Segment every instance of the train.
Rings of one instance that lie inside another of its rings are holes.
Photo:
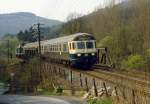
[[[89,68],[93,65],[97,63],[97,55],[96,44],[96,40],[92,34],[86,33],[76,33],[70,35],[57,38],[48,40],[41,41],[41,55],[42,57],[52,61],[69,64],[69,65],[77,67],[85,67]],[[16,50],[16,56],[20,58],[33,57],[38,55],[39,53],[39,43],[37,42],[31,42],[33,43],[28,43],[24,45],[19,45]]]

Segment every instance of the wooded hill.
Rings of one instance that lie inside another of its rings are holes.
[[[24,30],[23,31],[30,28],[32,26],[38,22],[42,23],[42,25],[43,23],[45,27],[51,27],[62,24],[63,22],[56,20],[49,19],[38,16],[32,13],[26,12],[19,12],[15,13],[1,14],[0,15],[0,37],[4,36],[4,35],[9,33],[10,34],[17,34],[20,30]]]
[[[116,5],[117,4],[114,4],[115,0],[112,0],[112,1],[109,6],[105,7],[107,8],[98,9],[92,13],[88,15],[81,17],[75,14],[71,15],[70,16],[67,23],[62,26],[61,33],[64,34],[69,34],[79,32],[86,32],[94,34],[97,40],[97,47],[108,47],[109,51],[110,51],[113,62],[117,63],[117,65],[122,67],[123,68],[130,68],[143,69],[143,66],[146,70],[146,67],[149,68],[150,56],[150,28],[149,30],[150,24],[150,1],[148,0],[129,0]]]

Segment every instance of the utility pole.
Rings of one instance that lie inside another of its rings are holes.
[[[45,25],[44,24],[38,23],[33,25],[36,26],[37,26],[37,30],[38,38],[38,44],[39,46],[38,45],[39,51],[38,49],[39,57],[40,59],[41,57],[41,25]]]
[[[41,59],[41,36],[40,25],[42,24],[39,23],[37,24],[38,28],[38,37],[39,49],[39,56]]]
[[[8,39],[7,41],[7,53],[8,63],[9,65],[9,55],[10,57],[9,52],[10,54],[9,49],[10,45],[8,44],[10,44]]]
[[[40,78],[40,81],[42,81],[42,72],[41,67],[42,69],[41,64],[41,30],[40,26],[45,24],[38,23],[36,24],[33,25],[36,26],[37,26],[37,30],[38,38],[38,46],[39,44],[38,48],[39,50],[38,51],[39,55],[39,59],[40,71],[39,69],[40,72],[40,76],[39,74]]]

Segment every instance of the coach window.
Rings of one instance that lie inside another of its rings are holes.
[[[56,48],[57,48],[55,44],[54,47],[54,48],[56,52]]]
[[[70,42],[69,45],[70,51],[72,49],[71,44]]]
[[[46,46],[46,53],[48,50],[48,46]]]
[[[47,44],[47,51],[48,53],[48,48],[49,48]]]
[[[55,47],[55,53],[57,50],[57,45],[53,46]]]
[[[52,50],[52,44],[51,46],[51,52]]]
[[[53,53],[53,46],[52,44],[51,47],[52,50],[51,50]]]
[[[53,53],[54,51],[54,45],[52,45],[53,49]]]
[[[57,45],[55,45],[55,53],[57,50]]]
[[[49,45],[49,52],[51,52],[51,45]]]
[[[63,51],[66,52],[67,51],[67,47],[66,44],[63,44]]]
[[[48,46],[46,46],[46,52],[48,52]]]
[[[43,51],[44,50],[44,46],[42,46]]]
[[[49,45],[49,49],[51,52],[51,45]]]
[[[59,50],[61,51],[61,43],[59,46]]]
[[[41,46],[41,50],[43,51],[43,46]]]
[[[55,53],[55,45],[53,45],[53,50]]]
[[[57,45],[55,45],[55,51],[57,51]]]
[[[55,50],[55,46],[53,44],[53,53]]]
[[[55,52],[56,52],[57,46],[55,44],[54,47]]]
[[[51,45],[50,44],[50,53],[52,49]]]
[[[46,53],[46,46],[44,46],[44,50]]]
[[[56,45],[54,45],[54,51],[56,51]]]
[[[56,48],[57,46],[56,51],[58,51],[58,44],[57,43]]]

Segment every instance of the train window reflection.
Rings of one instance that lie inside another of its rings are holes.
[[[93,42],[86,42],[87,49],[91,49],[95,47],[94,46]]]
[[[65,44],[63,44],[63,51],[66,52],[67,50],[67,45]]]
[[[83,42],[78,42],[77,45],[78,49],[85,49],[85,43]]]

